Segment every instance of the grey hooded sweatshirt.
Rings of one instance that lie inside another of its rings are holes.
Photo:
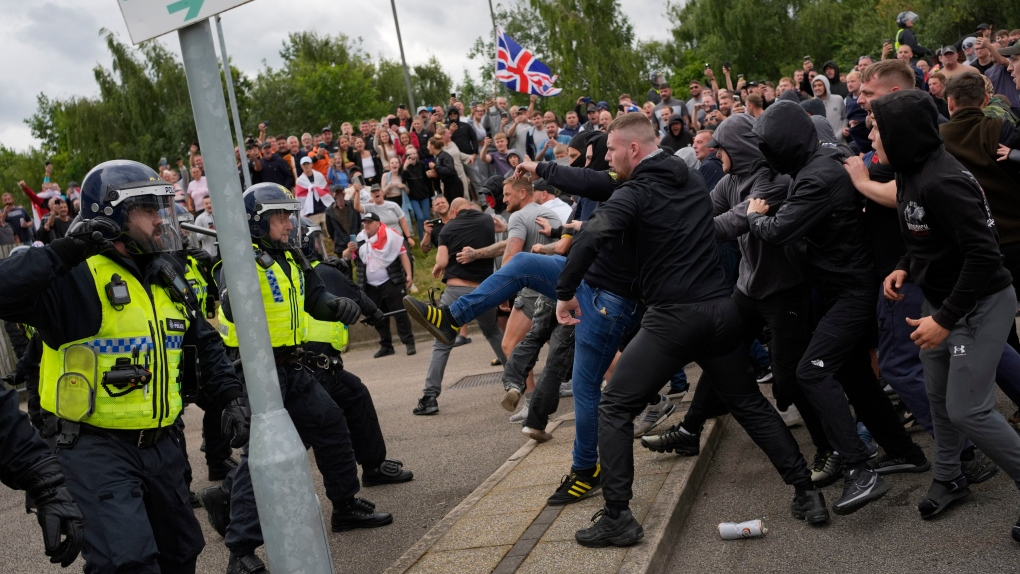
[[[737,238],[741,256],[736,288],[742,293],[754,299],[761,299],[782,291],[803,285],[806,281],[804,270],[806,262],[802,253],[803,244],[774,245],[749,234],[749,226],[746,215],[749,196],[764,199],[771,210],[778,210],[787,195],[791,181],[790,176],[774,174],[754,141],[743,136],[753,128],[753,119],[747,114],[736,114],[722,122],[714,133],[713,139],[730,158],[730,169],[711,192],[717,241]]]
[[[842,97],[832,94],[829,79],[822,74],[818,74],[812,82],[822,81],[825,87],[825,95],[819,98],[825,106],[825,116],[836,137],[837,143],[844,143],[843,128],[848,126],[848,122],[846,114],[845,102]]]

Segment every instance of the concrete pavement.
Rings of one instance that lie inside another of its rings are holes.
[[[1020,498],[1013,481],[1002,472],[984,483],[971,486],[971,496],[932,521],[921,521],[915,506],[931,484],[932,472],[887,476],[893,488],[885,497],[849,516],[832,516],[829,526],[813,527],[791,517],[788,505],[794,494],[739,425],[729,423],[705,481],[664,571],[677,574],[724,573],[752,573],[814,574],[832,572],[880,572],[886,574],[943,573],[947,574],[1020,573],[1020,546],[1010,538],[1009,530],[1020,514]],[[764,538],[726,541],[719,539],[717,523],[762,519],[769,531]],[[910,435],[932,459],[933,440],[923,430]],[[798,428],[793,431],[808,459],[814,454],[806,429]],[[823,491],[830,507],[842,492],[841,480]],[[1013,406],[999,393],[999,411],[1011,415]]]

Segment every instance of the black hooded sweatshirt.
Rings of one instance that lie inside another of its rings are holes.
[[[772,243],[786,245],[806,240],[806,254],[809,262],[808,277],[814,286],[829,294],[844,292],[872,292],[877,279],[871,256],[862,208],[864,200],[857,192],[841,163],[842,156],[837,150],[821,146],[813,123],[799,105],[784,101],[778,101],[757,119],[749,137],[759,140],[759,148],[772,168],[779,173],[790,175],[793,179],[788,197],[778,210],[770,210],[768,215],[748,213],[751,234]]]
[[[685,147],[692,146],[693,140],[685,125],[681,116],[672,117],[667,127],[666,134],[660,139],[660,146],[669,147],[674,153]],[[674,135],[673,130],[673,125],[680,125],[679,135]]]
[[[824,75],[826,67],[834,69],[835,73],[833,78],[829,80],[830,88],[830,93],[844,98],[849,95],[849,91],[845,83],[840,80],[840,71],[838,66],[835,61],[829,60],[823,65],[822,74]]]
[[[900,229],[908,250],[896,269],[907,271],[931,305],[939,307],[932,317],[942,327],[949,329],[974,309],[979,299],[1011,286],[1012,276],[1002,265],[995,224],[980,186],[971,173],[944,148],[938,129],[936,108],[927,95],[915,90],[892,92],[872,102],[872,109],[890,166],[896,171],[897,207]]]
[[[632,252],[637,288],[643,303],[650,306],[700,302],[729,296],[716,245],[711,202],[700,174],[690,171],[681,159],[658,150],[638,163],[630,177],[594,213],[574,241],[557,285],[557,299],[571,300],[582,278],[605,244],[620,237],[624,249]]]

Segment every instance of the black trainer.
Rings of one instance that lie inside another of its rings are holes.
[[[207,512],[208,519],[210,524],[221,537],[225,537],[225,533],[230,521],[230,494],[224,490],[221,486],[214,486],[203,489],[200,494],[203,505]]]
[[[231,456],[221,461],[208,463],[208,477],[209,481],[221,481],[225,479],[229,472],[239,465],[239,462]]]
[[[264,563],[255,554],[249,554],[241,556],[231,553],[228,563],[227,574],[247,574],[264,573],[268,574],[269,572]]]
[[[547,500],[547,504],[551,506],[557,506],[569,504],[580,500],[601,487],[601,470],[598,463],[594,469],[576,470],[572,469],[569,475],[564,475],[560,485],[554,493]]]
[[[391,484],[407,482],[413,479],[413,472],[402,469],[402,462],[398,460],[386,459],[376,469],[365,469],[362,474],[362,486],[369,487],[385,484]]]
[[[799,520],[805,520],[810,524],[820,524],[828,522],[830,516],[821,490],[816,489],[807,491],[802,494],[796,494],[790,504],[793,517]]]
[[[659,435],[647,436],[641,438],[641,446],[653,451],[665,453],[674,452],[683,456],[697,456],[700,452],[700,434],[688,434],[680,430],[682,424],[676,424],[669,427],[666,431]]]
[[[973,458],[970,460],[961,460],[961,470],[967,480],[968,485],[978,484],[988,480],[994,476],[998,471],[998,466],[978,449],[974,447],[973,452]]]
[[[933,518],[955,502],[970,495],[967,480],[963,474],[949,482],[934,481],[929,488],[925,497],[918,504],[918,509],[923,520]]]
[[[412,356],[416,354],[416,347],[414,342],[413,342],[406,344],[405,348],[406,350],[406,355],[408,356]]]
[[[355,498],[334,508],[331,519],[331,527],[333,532],[340,532],[360,528],[375,528],[391,524],[394,520],[391,514],[376,511],[374,504],[362,498]]]
[[[878,475],[885,475],[901,473],[917,473],[929,471],[931,467],[930,463],[922,453],[919,459],[911,460],[907,456],[899,457],[893,457],[889,455],[883,455],[869,462],[869,467],[873,469]]]
[[[1011,533],[1012,539],[1020,543],[1020,520],[1019,518],[1012,528]]]
[[[379,358],[395,354],[395,349],[391,346],[386,347],[380,347],[378,351],[373,355],[373,358]]]
[[[436,397],[426,395],[421,398],[412,412],[415,415],[436,415],[439,411],[438,403]]]
[[[575,533],[575,540],[583,546],[595,548],[610,546],[626,547],[635,544],[643,538],[643,529],[633,516],[630,509],[622,510],[618,518],[612,519],[603,508],[595,514],[591,520],[595,524],[589,528],[580,530]]]
[[[189,491],[189,503],[193,509],[202,508],[202,503],[197,494],[193,491]]]
[[[458,327],[454,325],[448,306],[436,305],[434,301],[431,305],[417,300],[409,296],[403,297],[403,303],[409,317],[423,326],[440,342],[452,346],[458,334]],[[430,297],[434,298],[430,292]]]
[[[855,512],[869,503],[879,499],[891,489],[891,485],[885,481],[872,469],[865,466],[861,468],[847,468],[844,472],[844,489],[841,498],[834,504],[833,511],[838,515],[845,515]]]

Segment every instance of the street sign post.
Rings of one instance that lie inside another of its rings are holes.
[[[310,574],[329,574],[333,572],[326,528],[313,484],[307,453],[293,423],[283,405],[262,296],[259,291],[254,254],[247,226],[240,182],[237,177],[223,88],[209,18],[249,0],[118,0],[134,44],[177,29],[199,141],[204,156],[210,196],[215,210],[220,252],[243,365],[252,416],[248,463],[271,571]]]
[[[239,180],[237,176],[219,65],[215,51],[210,23],[205,19],[179,30],[180,43],[199,140],[204,157],[210,195],[214,208],[220,250],[252,413],[248,463],[271,571],[310,574],[327,574],[333,571],[321,508],[313,486],[308,455],[292,421],[284,408],[257,273],[251,239],[248,231]]]
[[[137,44],[209,18],[217,14],[246,3],[251,0],[117,0],[133,43]]]

